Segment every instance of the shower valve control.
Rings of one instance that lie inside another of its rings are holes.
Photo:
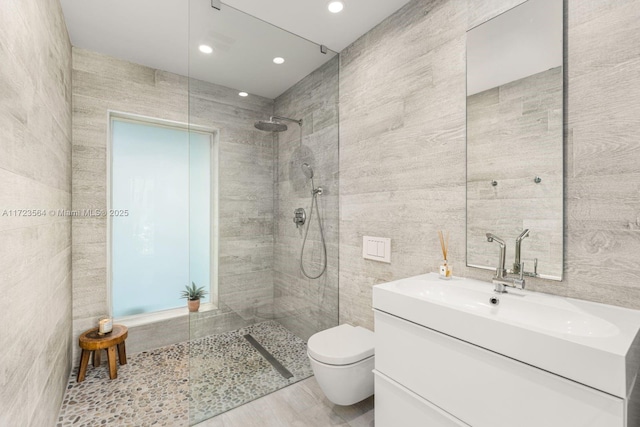
[[[293,222],[295,223],[297,228],[304,225],[306,221],[306,213],[304,209],[302,208],[298,208],[294,210],[294,215]]]

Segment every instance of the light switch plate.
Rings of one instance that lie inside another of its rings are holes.
[[[391,240],[390,238],[373,237],[369,236],[363,236],[363,258],[387,263],[391,263],[391,252],[390,248]]]

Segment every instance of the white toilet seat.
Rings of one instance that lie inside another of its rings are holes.
[[[330,368],[339,369],[346,369],[355,365],[367,363],[369,360],[374,358],[374,355],[368,357],[350,364],[341,364],[343,365],[330,364],[319,361],[312,356],[307,352],[308,357],[313,360],[316,364]]]

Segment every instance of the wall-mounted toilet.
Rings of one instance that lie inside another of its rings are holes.
[[[374,333],[368,329],[347,324],[343,324],[314,334],[308,341],[308,354],[315,377],[320,387],[328,399],[336,405],[351,405],[369,397],[374,393],[374,376],[372,372],[374,368]]]

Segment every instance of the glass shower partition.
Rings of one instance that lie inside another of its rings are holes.
[[[192,168],[203,159],[210,161],[208,174],[193,170],[189,177],[191,203],[189,236],[195,240],[206,234],[211,237],[209,244],[190,244],[190,270],[195,280],[196,271],[210,270],[210,277],[199,276],[196,285],[205,287],[210,300],[201,304],[199,311],[190,313],[189,354],[189,414],[192,425],[313,375],[306,354],[306,341],[313,333],[338,325],[338,196],[339,172],[338,97],[339,59],[337,54],[224,4],[217,10],[207,0],[190,0],[189,63],[189,116],[192,129],[212,135],[210,153],[190,151]],[[317,198],[318,208],[311,211],[312,182],[301,166],[306,162],[313,171],[314,188],[323,187]],[[303,209],[309,221],[299,225],[293,221],[295,209]],[[258,121],[267,121],[280,131],[265,131],[254,127]],[[302,261],[308,275],[318,279],[308,279],[300,270],[302,243],[304,247]]]

